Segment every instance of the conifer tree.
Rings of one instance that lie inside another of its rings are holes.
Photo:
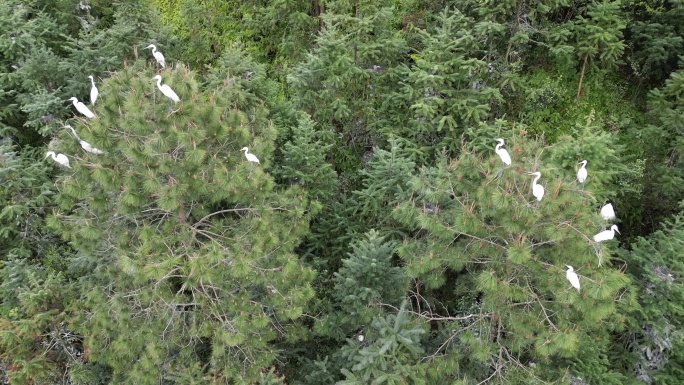
[[[325,334],[339,340],[353,333],[363,332],[364,327],[368,326],[374,318],[384,315],[383,304],[398,307],[405,294],[406,288],[406,279],[401,269],[392,265],[392,254],[396,246],[394,242],[388,242],[376,231],[372,230],[365,234],[364,238],[352,244],[352,252],[348,254],[349,258],[342,260],[343,266],[334,275],[335,288],[333,292],[332,305],[336,310],[329,315],[328,319],[322,321],[323,327],[328,330]]]
[[[442,158],[436,167],[424,167],[411,183],[412,198],[395,209],[395,218],[415,230],[398,250],[408,276],[414,279],[413,307],[421,318],[431,322],[434,332],[427,343],[434,351],[428,352],[441,380],[455,378],[502,383],[537,383],[559,380],[564,374],[562,365],[583,350],[582,344],[597,343],[594,356],[582,358],[597,361],[606,351],[607,333],[624,328],[624,319],[620,314],[621,309],[633,305],[630,294],[620,294],[630,281],[613,263],[606,246],[593,243],[592,238],[601,219],[589,193],[578,190],[574,172],[564,170],[545,157],[542,140],[531,140],[519,133],[506,138],[507,148],[513,159],[513,164],[505,168],[493,151],[479,155],[466,145],[457,159]],[[544,198],[538,202],[531,194],[532,171],[541,171],[540,183],[546,188]],[[566,278],[567,265],[572,265],[580,276],[581,291],[573,288]]]
[[[680,281],[684,275],[684,261],[681,257],[681,251],[684,247],[684,213],[681,212],[664,222],[662,228],[644,238],[640,237],[631,244],[632,250],[622,250],[619,255],[630,262],[628,271],[639,284],[636,288],[641,308],[632,314],[633,351],[635,364],[631,369],[635,370],[638,380],[647,383],[676,383],[684,374],[684,339],[682,331],[684,316],[684,289]]]
[[[492,108],[502,101],[501,93],[494,87],[498,74],[494,74],[493,64],[481,59],[485,38],[491,32],[477,27],[475,20],[467,17],[457,10],[451,11],[447,9],[441,13],[424,29],[418,29],[414,38],[420,48],[410,56],[414,63],[410,66],[402,66],[398,69],[401,87],[393,87],[383,106],[385,113],[377,114],[383,125],[382,133],[397,135],[414,161],[423,161],[434,156],[434,149],[446,148],[450,154],[455,154],[460,148],[460,137],[466,127],[480,122],[488,118]]]
[[[74,126],[82,138],[105,152],[99,156],[80,151],[77,141],[64,131],[58,149],[72,158],[72,169],[58,181],[58,209],[49,223],[78,250],[70,268],[82,277],[80,281],[81,302],[79,332],[83,334],[90,361],[110,366],[112,383],[154,384],[162,380],[189,383],[205,379],[219,383],[254,382],[278,355],[276,344],[302,337],[297,321],[312,293],[309,283],[313,272],[301,265],[292,250],[306,233],[310,214],[305,193],[298,187],[277,190],[268,171],[276,133],[261,100],[240,87],[233,76],[227,75],[220,86],[202,91],[194,74],[182,66],[162,72],[163,83],[174,89],[182,101],[174,104],[160,92],[152,80],[154,70],[139,61],[102,83],[96,118]],[[248,162],[241,150],[244,146],[260,158],[260,165]]]
[[[326,3],[326,11],[322,16],[323,29],[316,40],[315,48],[309,53],[304,61],[296,66],[289,78],[295,97],[295,106],[310,114],[314,122],[320,125],[319,129],[336,133],[336,145],[332,147],[332,157],[337,173],[351,179],[353,189],[358,182],[354,173],[361,163],[364,150],[378,144],[380,138],[374,125],[382,98],[388,88],[393,87],[396,80],[393,68],[404,58],[407,48],[401,33],[395,29],[396,16],[388,1],[348,0],[340,0]]]

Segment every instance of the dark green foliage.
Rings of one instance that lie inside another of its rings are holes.
[[[632,245],[632,251],[622,251],[621,256],[630,262],[628,271],[640,285],[635,288],[641,308],[632,315],[632,328],[633,338],[630,342],[632,353],[637,362],[636,373],[639,380],[647,383],[664,384],[675,383],[684,376],[684,338],[682,332],[684,316],[684,287],[680,284],[684,273],[684,261],[681,257],[684,246],[684,214],[681,213],[664,222],[662,229],[653,232],[646,238],[638,238]]]
[[[680,0],[653,0],[649,1],[631,1],[635,5],[632,9],[632,17],[635,21],[630,24],[633,45],[631,59],[632,68],[635,74],[641,78],[658,84],[668,78],[677,67],[678,56],[684,48],[684,26],[681,22],[684,17],[684,1]]]
[[[384,126],[381,133],[398,135],[414,160],[430,159],[434,154],[432,150],[446,148],[450,154],[456,154],[460,146],[460,136],[466,127],[488,119],[491,109],[501,102],[501,94],[493,85],[498,74],[494,74],[493,64],[479,58],[484,47],[483,41],[489,32],[477,26],[473,20],[456,11],[452,12],[445,11],[432,20],[429,28],[417,30],[415,38],[420,48],[418,52],[411,54],[412,64],[399,66],[396,73],[400,85],[390,92],[383,104],[384,113],[378,116]]]
[[[680,69],[672,74],[663,87],[651,91],[648,96],[648,120],[645,124],[633,125],[623,136],[629,152],[644,164],[643,177],[638,180],[643,193],[636,195],[628,195],[627,203],[633,211],[627,223],[635,235],[645,235],[657,229],[662,220],[677,212],[677,205],[684,197],[684,191],[681,187],[684,183],[684,107],[682,92],[684,88],[684,70]]]
[[[380,140],[374,127],[386,89],[393,86],[396,79],[393,69],[406,53],[406,42],[394,26],[396,16],[391,8],[382,2],[362,0],[357,2],[335,1],[327,5],[329,12],[321,16],[324,27],[316,41],[316,47],[303,62],[297,65],[289,79],[295,96],[295,105],[309,113],[314,121],[320,125],[320,130],[334,132],[336,141],[331,154],[337,172],[350,180],[353,188],[357,182],[355,171],[362,163],[363,151],[377,144]]]

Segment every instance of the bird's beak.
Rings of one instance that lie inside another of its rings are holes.
[[[621,234],[617,228],[614,230],[619,233],[620,234]]]

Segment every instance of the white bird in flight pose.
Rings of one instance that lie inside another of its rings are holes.
[[[95,114],[91,111],[81,102],[75,97],[68,99],[73,102],[73,104],[77,110],[78,112],[91,119],[95,117]]]
[[[541,176],[541,172],[535,172],[533,173],[528,174],[530,175],[534,175],[536,176],[532,184],[533,192],[533,196],[539,201],[541,201],[544,195],[544,187],[541,185],[536,183]]]
[[[61,154],[56,154],[52,151],[48,151],[46,155],[46,157],[51,156],[53,160],[62,165],[68,168],[71,168],[69,164],[69,160],[66,155],[59,153]]]
[[[249,162],[260,164],[260,162],[258,158],[253,154],[249,153],[248,148],[249,147],[244,147],[239,151],[243,151],[245,152],[245,156]]]
[[[90,100],[92,105],[94,106],[99,94],[99,92],[94,82],[94,79],[92,75],[87,76],[90,78],[92,86],[91,88],[90,95]]]
[[[609,230],[605,230],[599,233],[594,236],[594,241],[597,242],[602,242],[608,240],[612,240],[616,231],[619,233],[617,225],[613,224]]]
[[[157,63],[163,68],[165,68],[165,59],[162,53],[156,50],[156,46],[154,44],[151,44],[145,48],[147,49],[151,48],[152,49],[152,53]]]
[[[578,275],[574,272],[574,268],[570,265],[566,265],[568,268],[566,272],[566,277],[573,287],[580,291],[580,283]]]
[[[69,128],[73,133],[79,142],[81,146],[85,151],[90,153],[99,155],[104,153],[103,151],[96,148],[91,145],[87,142],[81,139],[77,134],[73,127],[69,125],[65,125],[64,128]]]
[[[507,165],[511,165],[511,159],[509,154],[506,149],[501,148],[504,144],[504,139],[500,138],[496,139],[494,139],[500,143],[495,146],[495,151],[501,159],[504,164]]]
[[[163,94],[169,98],[175,103],[180,101],[180,99],[176,93],[166,84],[162,85],[161,82],[162,79],[160,75],[156,75],[152,80],[157,80],[157,85],[159,89]]]
[[[608,203],[602,207],[600,211],[600,213],[603,219],[607,221],[615,219],[616,217],[612,203]]]
[[[578,163],[582,164],[581,168],[578,170],[577,175],[578,182],[583,184],[587,177],[587,171],[585,167],[587,163],[587,160],[582,160],[582,161]]]

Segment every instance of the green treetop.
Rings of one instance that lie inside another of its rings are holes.
[[[480,156],[466,145],[454,160],[442,159],[436,167],[424,167],[411,184],[414,195],[395,210],[394,217],[415,229],[399,249],[408,276],[415,279],[414,308],[420,316],[432,322],[434,332],[429,343],[432,347],[431,357],[437,367],[447,369],[436,378],[474,378],[480,381],[487,379],[505,383],[528,383],[561,379],[567,365],[564,360],[571,360],[583,351],[582,345],[594,341],[599,344],[592,359],[596,361],[605,347],[600,344],[611,330],[622,328],[624,320],[620,317],[619,308],[631,302],[631,296],[618,295],[630,280],[615,267],[604,246],[593,242],[592,237],[600,227],[601,219],[590,194],[579,187],[573,170],[565,170],[545,157],[543,140],[529,140],[522,134],[504,134],[513,165],[506,167],[491,149]],[[532,171],[541,171],[540,183],[545,189],[543,200],[537,201],[532,195]],[[566,278],[567,265],[572,265],[580,278],[581,290],[575,290]]]
[[[91,360],[111,366],[112,382],[150,384],[167,379],[187,384],[205,377],[216,383],[251,382],[277,357],[276,343],[299,338],[296,321],[313,292],[309,286],[313,273],[301,265],[292,250],[308,229],[307,195],[298,187],[276,190],[273,178],[267,173],[276,133],[260,100],[244,90],[227,74],[224,84],[208,90],[200,89],[194,73],[181,66],[161,72],[162,80],[177,93],[181,101],[174,104],[156,88],[153,69],[138,61],[103,83],[95,112],[97,117],[74,125],[81,138],[105,152],[99,156],[84,152],[66,129],[57,148],[70,157],[72,166],[57,183],[59,207],[50,222],[78,252],[70,267],[84,277],[81,281],[80,329]],[[260,159],[260,165],[248,161],[240,150],[245,146]]]

